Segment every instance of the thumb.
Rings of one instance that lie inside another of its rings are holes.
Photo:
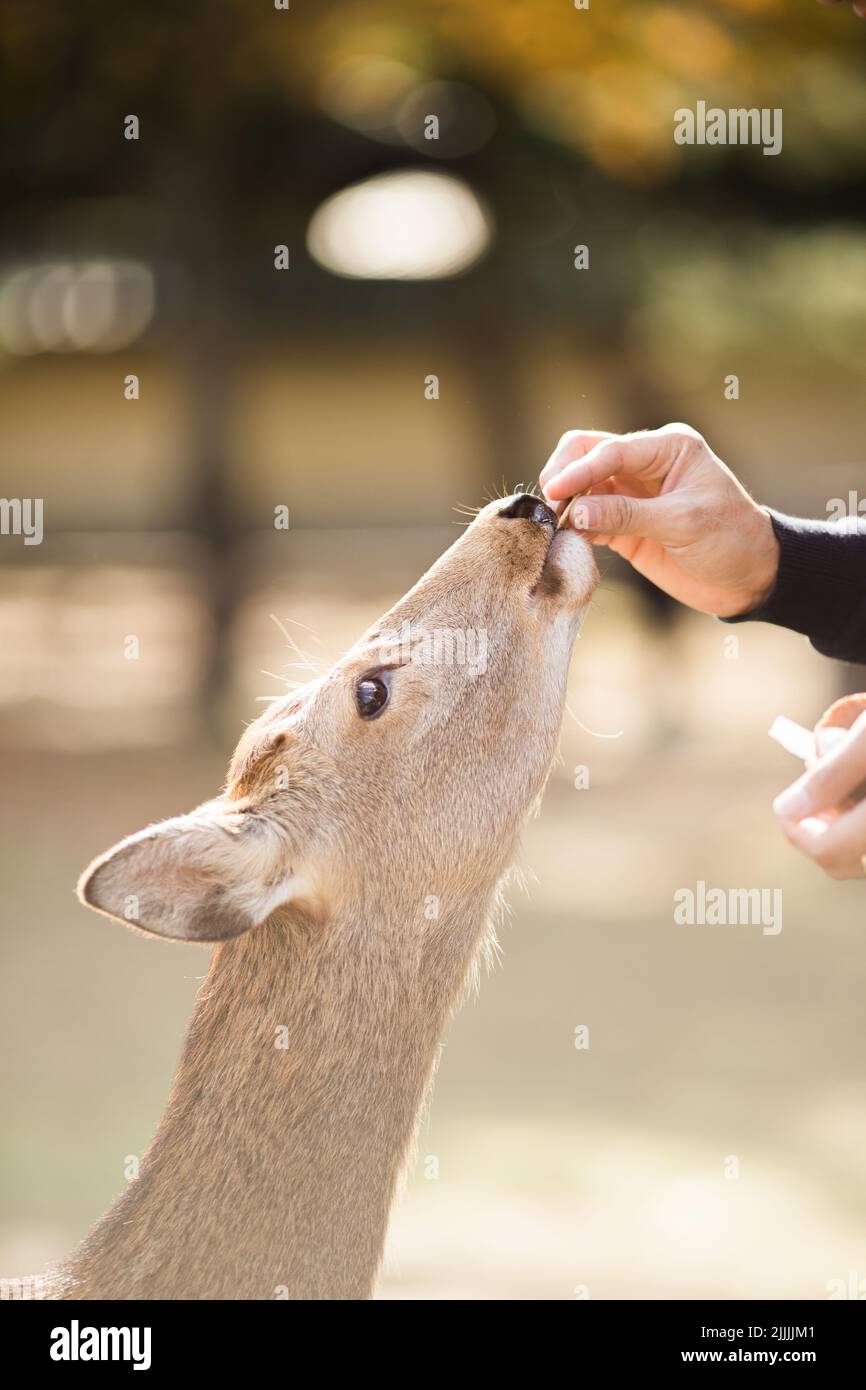
[[[569,510],[568,524],[578,531],[614,536],[637,535],[663,542],[669,538],[673,519],[670,498],[641,499],[618,494],[600,495],[575,498]]]
[[[838,806],[853,792],[857,791],[866,773],[866,713],[862,713],[832,752],[817,761],[790,786],[777,797],[773,804],[774,813],[783,818],[798,819]]]

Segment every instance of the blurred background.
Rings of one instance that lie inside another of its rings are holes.
[[[456,537],[457,511],[533,479],[566,428],[635,429],[682,418],[699,428],[761,501],[814,517],[863,487],[866,356],[866,25],[807,0],[724,0],[704,6],[633,1],[578,10],[565,0],[318,0],[281,9],[238,1],[66,6],[7,0],[0,40],[4,221],[0,235],[0,493],[44,500],[43,544],[0,535],[0,675],[2,970],[0,1274],[28,1274],[65,1254],[123,1186],[127,1155],[142,1154],[161,1112],[206,951],[143,940],[83,910],[72,894],[81,867],[118,838],[215,793],[240,730],[284,684],[325,668]],[[863,885],[829,882],[781,841],[769,804],[798,768],[765,734],[778,712],[811,725],[832,697],[866,686],[866,672],[821,659],[801,637],[756,625],[734,628],[668,606],[603,551],[603,582],[577,648],[560,762],[526,843],[503,934],[504,962],[449,1029],[432,1109],[393,1225],[382,1298],[826,1297],[828,1280],[866,1279],[866,944]],[[675,145],[673,111],[697,103],[784,109],[784,151]],[[673,925],[673,893],[696,885],[782,888],[783,931]]]

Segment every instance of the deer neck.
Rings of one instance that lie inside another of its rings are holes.
[[[279,917],[216,950],[192,1017],[168,1105],[139,1173],[59,1275],[59,1296],[74,1298],[369,1298],[382,1256],[389,1211],[436,1061],[439,1039],[483,936],[493,888],[456,922],[444,918],[414,926],[410,944],[395,923],[331,922],[327,930]]]

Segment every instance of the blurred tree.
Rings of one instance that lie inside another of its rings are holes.
[[[713,228],[746,218],[786,226],[823,217],[860,217],[866,176],[864,56],[848,14],[779,0],[721,0],[709,11],[691,5],[633,0],[582,9],[554,0],[326,0],[285,10],[233,0],[153,0],[146,6],[6,0],[0,38],[0,169],[7,215],[0,239],[4,259],[68,253],[75,237],[88,253],[135,254],[159,266],[177,266],[191,293],[171,349],[189,384],[194,443],[185,525],[209,540],[216,630],[210,688],[218,690],[238,576],[233,573],[227,442],[233,385],[246,349],[266,330],[278,335],[369,316],[396,332],[407,312],[428,313],[449,326],[486,415],[487,457],[479,460],[477,486],[516,468],[529,480],[539,459],[521,408],[516,346],[532,318],[565,327],[576,345],[616,362],[624,419],[651,426],[675,412],[663,387],[630,352],[630,318],[649,272],[635,242],[649,216],[689,214]],[[400,117],[407,96],[432,81],[457,81],[484,100],[494,119],[486,138],[443,161],[475,187],[493,209],[499,231],[494,251],[467,279],[447,285],[391,286],[339,281],[319,269],[301,250],[310,216],[325,197],[354,180],[420,160],[443,162],[436,149],[410,137]],[[709,104],[783,108],[785,157],[765,158],[755,149],[719,151],[677,146],[672,139],[674,111],[701,99]],[[575,274],[571,250],[576,240],[591,245],[597,275]],[[291,275],[273,272],[272,247],[281,241],[293,248]],[[161,296],[154,334],[180,310]],[[123,121],[131,113],[140,119],[140,139],[124,140]]]

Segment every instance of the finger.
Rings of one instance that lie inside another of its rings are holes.
[[[541,472],[539,480],[543,488],[546,481],[559,473],[570,463],[580,458],[602,440],[612,437],[609,431],[573,430],[565,433],[560,439],[556,447]]]
[[[866,0],[853,0],[853,9],[856,15],[862,19],[866,19]]]
[[[851,810],[833,818],[821,817],[808,817],[800,821],[782,820],[782,828],[787,838],[832,877],[841,879],[866,877],[866,803],[861,802]]]
[[[548,499],[564,499],[616,475],[635,475],[654,465],[659,467],[659,475],[663,477],[673,457],[671,446],[672,436],[661,432],[650,433],[620,437],[613,436],[600,442],[581,458],[567,465],[542,486]]]
[[[612,493],[607,495],[595,494],[574,500],[569,511],[568,524],[580,532],[606,536],[609,540],[621,535],[637,535],[662,541],[670,539],[672,526],[679,516],[679,509],[673,499],[666,497],[643,499]]]
[[[818,761],[774,800],[773,809],[778,816],[787,819],[799,819],[839,805],[866,778],[866,710],[830,753]]]
[[[560,517],[566,508],[575,498],[571,495],[565,499],[546,499],[552,510]],[[615,486],[613,482],[605,482],[596,486],[592,490],[593,495],[602,492],[606,493],[615,491]]]

